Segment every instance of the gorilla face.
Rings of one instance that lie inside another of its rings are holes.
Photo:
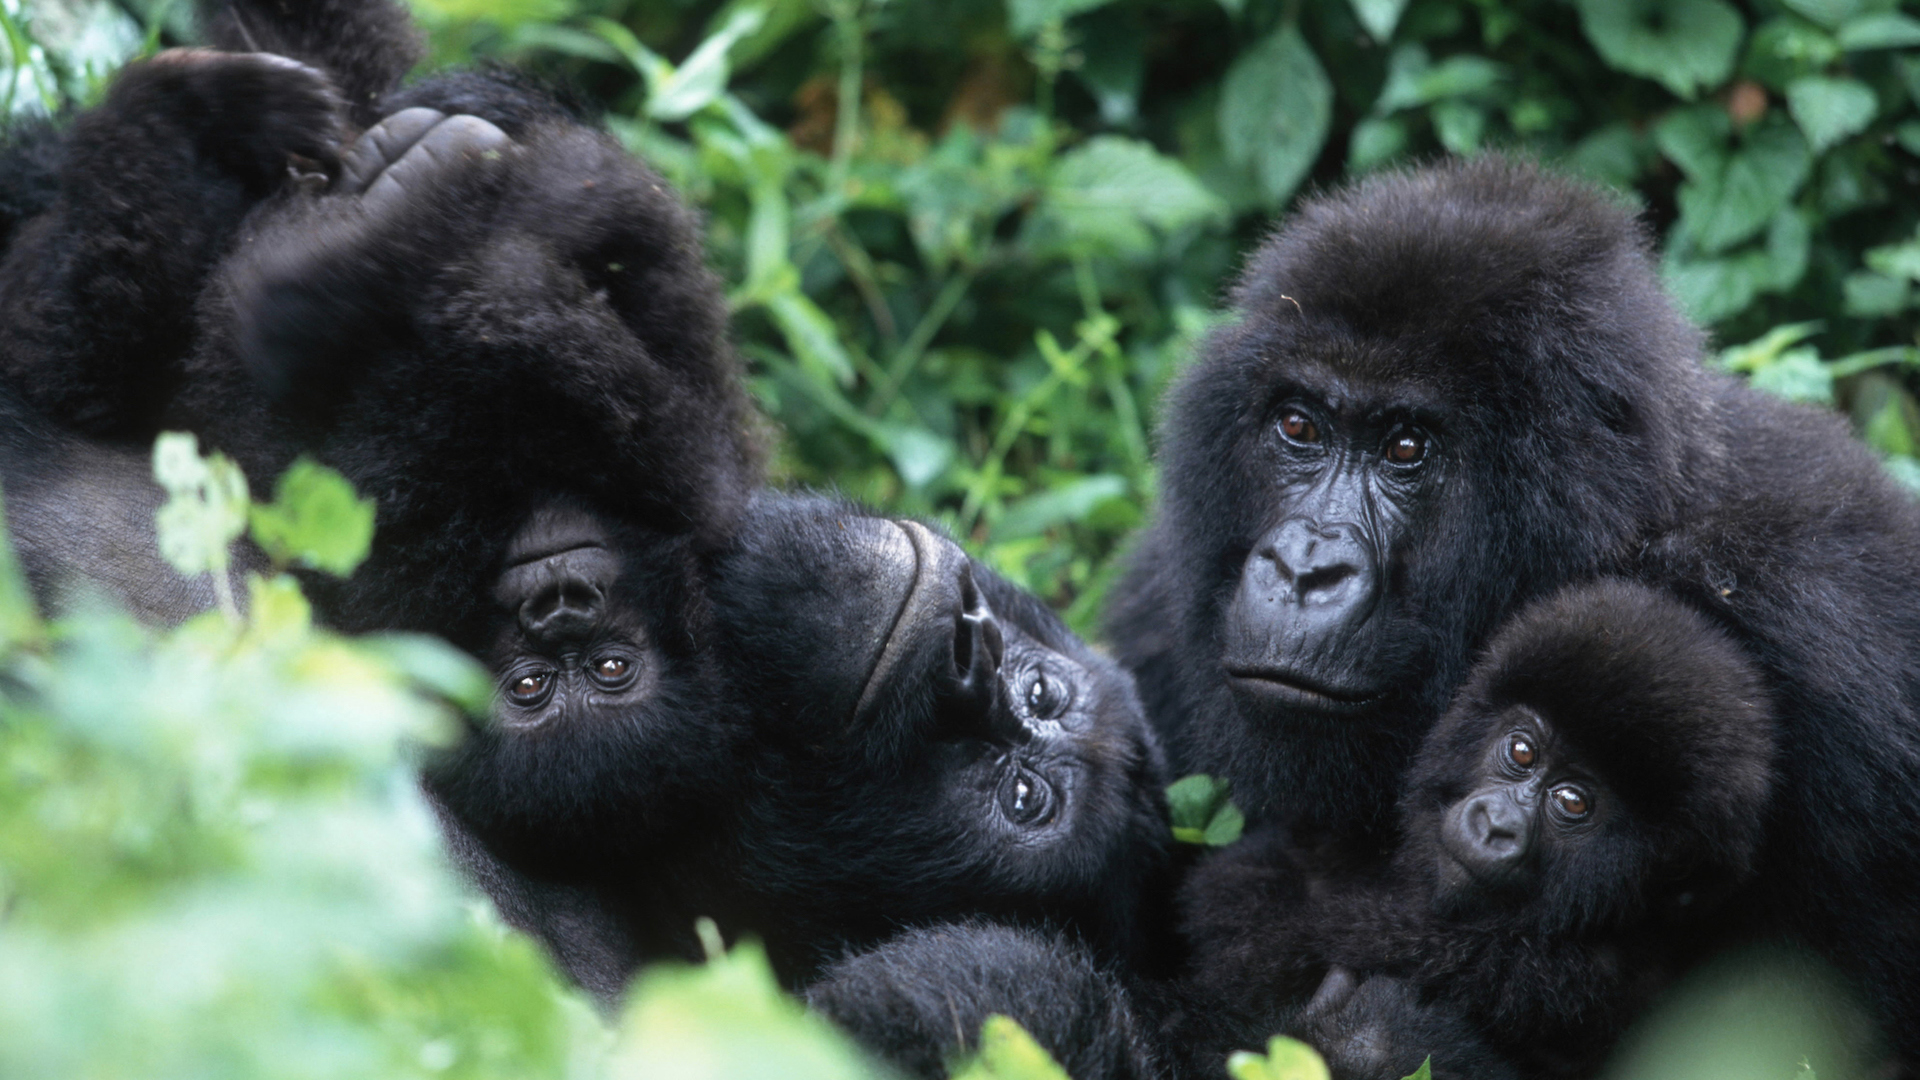
[[[1400,394],[1357,395],[1336,381],[1315,386],[1301,379],[1286,392],[1268,429],[1257,438],[1253,452],[1268,472],[1272,524],[1257,537],[1240,568],[1238,584],[1225,610],[1221,664],[1240,709],[1254,715],[1297,714],[1351,715],[1377,706],[1420,660],[1418,628],[1408,623],[1402,580],[1410,523],[1432,516],[1426,505],[1443,485],[1446,446],[1434,433],[1440,423]]]
[[[499,854],[528,872],[567,877],[606,872],[638,853],[647,858],[688,837],[737,781],[732,757],[740,729],[714,682],[696,560],[686,539],[666,537],[558,502],[540,508],[510,542],[495,588],[487,661],[499,685],[492,722],[432,763],[427,770],[429,787]]]
[[[1159,755],[1125,676],[1071,635],[1044,607],[966,557],[956,545],[917,522],[889,520],[828,500],[763,496],[749,513],[742,541],[721,563],[713,589],[722,649],[769,757],[746,811],[741,878],[767,890],[751,920],[765,935],[783,973],[797,979],[845,948],[869,944],[905,926],[971,915],[1069,923],[1111,949],[1125,949],[1143,884],[1165,861]]]

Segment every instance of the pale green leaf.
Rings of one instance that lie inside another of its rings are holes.
[[[1244,1051],[1235,1052],[1228,1058],[1227,1071],[1234,1080],[1331,1080],[1331,1074],[1325,1062],[1311,1046],[1292,1038],[1276,1035],[1271,1038],[1265,1055]]]
[[[1863,6],[1862,0],[1785,0],[1786,7],[1829,29],[1837,28],[1853,17]]]
[[[1756,235],[1784,209],[1811,172],[1812,157],[1801,135],[1784,125],[1761,126],[1749,134],[1746,146],[1732,156],[1718,176],[1682,184],[1676,196],[1681,210],[1681,229],[1705,254],[1719,253]]]
[[[994,523],[991,536],[996,542],[1038,535],[1055,526],[1080,520],[1092,512],[1095,506],[1107,500],[1124,497],[1128,489],[1126,478],[1115,474],[1097,474],[1078,478],[1066,484],[1040,491],[1011,505]]]
[[[1812,347],[1788,350],[1772,362],[1754,371],[1749,381],[1753,387],[1783,399],[1829,405],[1834,403],[1832,374]]]
[[[1731,123],[1724,108],[1717,105],[1700,105],[1671,111],[1653,127],[1653,138],[1661,153],[1676,165],[1688,179],[1700,183],[1716,183],[1724,171],[1729,157],[1728,141],[1731,134]]]
[[[1331,118],[1332,86],[1319,61],[1297,30],[1287,25],[1239,56],[1224,79],[1218,115],[1223,148],[1230,162],[1252,166],[1268,199],[1274,204],[1284,204],[1307,174],[1326,140]]]
[[[1841,47],[1850,51],[1911,47],[1920,44],[1920,22],[1899,12],[1877,12],[1851,19],[1839,28],[1837,38]]]
[[[727,55],[730,48],[742,38],[758,29],[764,21],[765,11],[757,6],[737,10],[723,28],[701,43],[687,59],[669,74],[650,86],[646,106],[648,115],[654,119],[670,122],[682,120],[717,100],[725,90],[730,73]]]
[[[1409,0],[1350,0],[1351,6],[1357,18],[1375,42],[1382,43],[1389,41]]]
[[[1358,174],[1374,170],[1390,162],[1402,153],[1408,145],[1409,135],[1403,122],[1396,118],[1369,118],[1358,123],[1351,132],[1347,168],[1350,173]]]
[[[1053,170],[1044,193],[1040,221],[1066,244],[1092,244],[1106,251],[1121,253],[1150,251],[1154,243],[1150,228],[1164,234],[1202,223],[1225,223],[1228,207],[1176,160],[1162,155],[1144,142],[1115,135],[1097,136],[1062,157]]]
[[[169,495],[168,501],[155,513],[159,548],[168,563],[185,576],[209,572],[223,574],[229,562],[229,545],[246,530],[248,497],[246,479],[237,465],[219,453],[201,458],[196,437],[189,433],[164,433],[156,439],[153,456],[154,478]]]
[[[1719,86],[1731,74],[1745,26],[1737,10],[1722,0],[1579,0],[1582,28],[1603,59],[1616,69],[1660,82],[1678,96],[1691,101],[1701,90]]]
[[[301,564],[341,577],[349,575],[368,554],[374,530],[375,510],[373,500],[358,498],[349,482],[335,471],[302,456],[277,480],[274,503],[251,507],[252,538],[277,565]]]
[[[813,301],[798,290],[796,280],[793,286],[766,298],[766,307],[801,367],[818,377],[828,379],[842,386],[852,385],[855,377],[854,365],[839,338],[838,327]]]
[[[1848,275],[1843,282],[1845,313],[1851,316],[1863,318],[1881,318],[1895,315],[1908,308],[1911,298],[1911,282],[1903,277],[1892,277],[1869,271],[1860,271]]]
[[[977,1054],[952,1073],[953,1080],[1071,1080],[1065,1070],[1016,1022],[1007,1016],[994,1014],[983,1022]]]
[[[1920,237],[1898,243],[1869,249],[1864,254],[1864,262],[1871,269],[1883,275],[1914,281],[1920,281]]]
[[[1877,103],[1873,90],[1854,79],[1810,76],[1793,81],[1787,91],[1789,111],[1816,154],[1867,127],[1876,115]]]
[[[1113,0],[1007,0],[1008,28],[1016,37],[1027,38],[1053,20],[1065,20],[1073,15],[1103,7]]]
[[[1428,1055],[1418,1069],[1403,1080],[1432,1080],[1432,1058]]]
[[[1444,148],[1453,154],[1465,156],[1479,149],[1486,124],[1486,113],[1478,107],[1458,101],[1448,100],[1436,104],[1430,112],[1436,135]]]
[[[1232,802],[1230,781],[1194,773],[1167,787],[1169,818],[1175,840],[1180,842],[1210,846],[1224,846],[1238,840],[1244,828],[1244,815]]]

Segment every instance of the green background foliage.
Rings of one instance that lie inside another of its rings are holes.
[[[1219,314],[1237,260],[1301,194],[1410,161],[1493,148],[1532,154],[1611,185],[1644,209],[1673,295],[1727,347],[1716,361],[1772,392],[1838,409],[1902,480],[1919,486],[1915,291],[1920,275],[1920,5],[1886,0],[546,0],[413,0],[440,66],[499,59],[552,73],[604,107],[609,126],[704,210],[756,395],[778,429],[778,476],[942,521],[972,550],[1091,630],[1119,548],[1153,501],[1152,434],[1162,392]],[[254,581],[243,604],[163,636],[100,612],[43,622],[0,566],[0,1074],[25,1076],[642,1075],[653,1077],[852,1075],[853,1051],[776,994],[751,948],[703,968],[651,972],[613,1025],[554,981],[532,948],[465,903],[438,861],[402,746],[446,731],[448,706],[484,696],[466,662],[419,638],[348,642],[315,631],[289,578]],[[0,0],[0,116],[47,113],[90,102],[124,61],[191,37],[185,0]],[[289,479],[272,508],[252,508],[215,465],[177,479],[202,505],[176,509],[168,539],[192,568],[225,565],[204,542],[252,526],[282,563],[342,568],[366,545],[364,509],[316,472]],[[1795,1075],[1794,1055],[1821,1054],[1813,1036],[1674,1058],[1743,1004],[1753,981],[1731,981],[1651,1031],[1627,1066],[1650,1075]],[[1055,1075],[1003,1024],[972,1075],[1038,1079]],[[1193,790],[1187,828],[1205,842],[1231,831],[1211,791]]]

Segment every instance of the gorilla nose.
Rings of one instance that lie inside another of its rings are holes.
[[[959,693],[969,696],[989,695],[997,683],[999,668],[1004,658],[1005,642],[1002,630],[973,582],[971,563],[961,563],[957,582],[959,586],[958,607],[954,620],[953,671]]]
[[[1277,583],[1292,604],[1342,615],[1371,602],[1374,584],[1367,552],[1355,537],[1355,530],[1342,526],[1323,527],[1298,518],[1285,522],[1266,536],[1255,552],[1255,557],[1270,564]]]
[[[554,579],[524,602],[518,611],[518,620],[524,632],[536,640],[551,642],[583,639],[591,633],[605,596],[598,586],[576,577],[562,576]]]
[[[1531,834],[1528,814],[1507,791],[1477,793],[1458,804],[1448,817],[1442,836],[1454,856],[1475,875],[1502,874],[1519,864],[1529,851]]]

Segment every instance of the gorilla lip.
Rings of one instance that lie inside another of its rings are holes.
[[[940,590],[929,569],[936,560],[931,549],[936,542],[932,534],[917,522],[893,520],[891,524],[905,534],[916,561],[913,580],[893,618],[886,640],[862,690],[854,711],[856,722],[872,708],[893,671],[899,666],[905,653],[909,651],[911,635],[902,631],[922,622],[918,615],[940,603]]]
[[[1277,703],[1315,708],[1322,711],[1353,711],[1369,706],[1379,698],[1376,693],[1356,693],[1332,688],[1304,679],[1293,673],[1269,668],[1249,668],[1230,666],[1225,668],[1231,687]]]

